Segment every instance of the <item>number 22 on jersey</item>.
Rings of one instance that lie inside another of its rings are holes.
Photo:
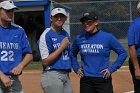
[[[14,57],[12,56],[14,56],[14,52],[12,51],[8,51],[5,50],[1,51],[1,59],[0,60],[3,61],[14,61]]]

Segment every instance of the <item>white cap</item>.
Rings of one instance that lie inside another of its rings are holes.
[[[137,9],[139,9],[140,7],[140,1],[137,5]]]
[[[14,5],[13,1],[7,0],[8,1],[4,1],[0,3],[0,8],[2,8],[6,10],[8,10],[18,8]]]
[[[60,13],[66,16],[67,16],[66,10],[62,8],[54,8],[51,12],[51,16],[53,16]]]

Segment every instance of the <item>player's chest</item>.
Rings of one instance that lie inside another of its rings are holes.
[[[79,41],[78,42],[78,46],[80,50],[80,53],[84,54],[88,54],[86,53],[91,54],[103,54],[109,52],[110,48],[110,46],[109,42],[106,41],[101,39],[99,40],[100,39],[94,40],[95,39],[90,39],[86,40],[88,39],[84,39]]]
[[[8,34],[8,32],[3,32],[5,31],[1,32],[0,30],[0,42],[16,42],[16,43],[20,42],[21,37],[20,34],[16,33],[11,33],[10,30]]]
[[[66,36],[60,35],[54,35],[56,36],[51,36],[51,39],[54,49],[57,49],[60,45],[63,40]]]

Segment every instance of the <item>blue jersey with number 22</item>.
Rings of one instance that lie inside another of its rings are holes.
[[[8,28],[4,28],[0,26],[0,71],[1,71],[6,74],[9,75],[11,74],[11,70],[19,64],[22,60],[22,58],[23,54],[30,53],[32,52],[30,46],[26,35],[23,29],[20,27],[14,24],[11,24]]]

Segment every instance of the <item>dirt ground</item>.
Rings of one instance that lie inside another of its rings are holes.
[[[123,68],[113,74],[113,83],[114,93],[123,93],[128,92],[133,90],[133,85],[130,74],[128,68],[128,67],[124,68]],[[24,71],[22,75],[21,74],[20,79],[22,83],[24,90],[25,93],[43,93],[43,92],[40,86],[41,71]],[[70,77],[72,82],[73,92],[75,93],[79,93],[79,79],[73,71],[71,74],[70,72]]]

